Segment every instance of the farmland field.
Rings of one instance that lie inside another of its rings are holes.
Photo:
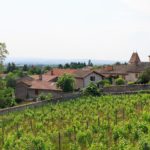
[[[109,95],[98,97],[83,97],[76,100],[69,101],[55,104],[48,104],[44,106],[37,108],[28,109],[24,111],[20,111],[0,116],[1,121],[0,124],[0,149],[9,150],[103,150],[107,149],[114,150],[150,150],[150,95],[146,94],[137,94],[135,95],[129,95],[109,96]]]

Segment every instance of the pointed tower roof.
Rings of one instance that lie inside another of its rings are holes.
[[[137,52],[133,52],[129,62],[131,64],[137,64],[141,62],[139,56]]]

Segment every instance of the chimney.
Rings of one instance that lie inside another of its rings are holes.
[[[42,74],[39,75],[39,80],[42,80]]]
[[[53,68],[51,71],[51,75],[54,75]]]
[[[113,71],[113,66],[105,66],[104,69],[106,71]]]
[[[149,63],[150,61],[150,55],[148,56],[149,58]]]

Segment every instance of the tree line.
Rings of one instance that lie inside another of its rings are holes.
[[[58,68],[63,69],[69,69],[67,68],[74,69],[79,69],[89,66],[91,66],[92,68],[93,64],[91,60],[90,59],[86,65],[86,62],[74,62],[63,64],[65,65],[60,64],[59,63]]]

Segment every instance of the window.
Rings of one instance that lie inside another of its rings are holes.
[[[38,89],[35,89],[35,95],[38,95],[39,93]]]
[[[135,77],[138,78],[138,74],[135,74]]]
[[[95,76],[91,76],[90,79],[91,81],[95,81]]]

